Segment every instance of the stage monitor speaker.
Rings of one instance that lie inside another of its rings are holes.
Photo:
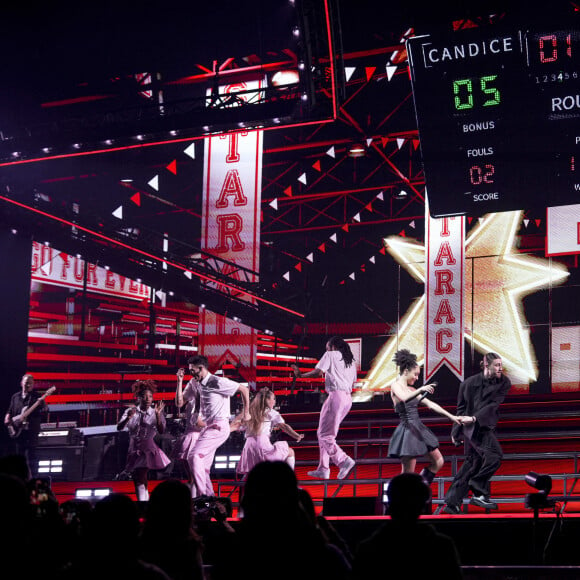
[[[325,516],[352,516],[375,515],[383,515],[383,509],[382,502],[376,497],[331,497],[323,499],[323,507],[322,514]]]
[[[36,477],[49,477],[54,481],[82,481],[83,472],[84,446],[55,446],[53,447],[45,446],[43,447],[36,447],[32,453],[33,457],[31,461],[31,470]]]

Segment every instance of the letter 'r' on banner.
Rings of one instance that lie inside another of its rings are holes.
[[[463,324],[464,302],[464,273],[465,221],[464,216],[447,217],[435,219],[430,217],[428,207],[426,203],[426,263],[425,294],[426,298],[425,335],[425,382],[439,369],[445,364],[461,381],[464,377],[464,333]]]

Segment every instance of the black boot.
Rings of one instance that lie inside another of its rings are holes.
[[[434,479],[435,475],[436,474],[426,468],[424,468],[420,473],[420,475],[423,479],[427,485],[431,485]]]

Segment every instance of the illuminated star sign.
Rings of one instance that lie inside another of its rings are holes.
[[[540,258],[518,253],[516,233],[524,212],[518,211],[489,214],[474,228],[466,240],[464,303],[465,337],[480,353],[495,352],[500,355],[511,377],[517,382],[528,384],[537,380],[537,368],[522,305],[523,298],[543,288],[563,283],[569,274],[565,266]],[[377,356],[365,380],[365,386],[357,397],[359,401],[370,399],[374,392],[386,390],[397,376],[397,371],[392,359],[398,348],[407,348],[417,354],[419,363],[424,361],[425,299],[424,295],[415,301],[399,322],[398,333],[388,341]],[[424,244],[394,235],[385,240],[386,250],[418,281],[425,284],[425,249]]]

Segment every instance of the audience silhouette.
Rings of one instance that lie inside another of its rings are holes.
[[[383,576],[393,578],[415,578],[438,577],[449,579],[457,579],[462,578],[460,562],[452,539],[437,532],[432,525],[421,523],[419,519],[430,496],[430,490],[418,473],[404,473],[392,478],[387,491],[390,520],[368,538],[359,543],[356,551],[353,565],[354,577],[359,580]]]

